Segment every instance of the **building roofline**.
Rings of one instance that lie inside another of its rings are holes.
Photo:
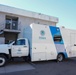
[[[50,21],[58,23],[58,18],[56,17],[46,15],[39,13],[28,11],[26,11],[26,10],[13,7],[0,4],[0,12],[8,13],[13,14],[24,16],[28,17],[35,18],[43,20]]]

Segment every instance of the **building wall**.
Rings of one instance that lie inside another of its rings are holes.
[[[19,20],[21,27],[20,25],[21,29],[21,34],[19,34],[19,38],[22,37],[23,37],[23,32],[24,28],[32,23],[42,24],[47,25],[51,25],[56,26],[56,24],[57,23],[48,21],[36,19],[35,18],[31,18],[27,17],[19,16]]]
[[[0,44],[4,44],[5,42],[5,38],[4,37],[0,37]]]
[[[5,14],[0,12],[0,28],[2,28],[3,27],[5,23],[4,24],[5,20]]]
[[[9,13],[6,13],[0,12],[0,26],[4,25],[5,25],[5,19],[6,15],[11,16],[18,17],[19,27],[19,28],[21,31],[18,36],[18,38],[22,38],[23,36],[23,32],[24,28],[32,23],[42,24],[47,25],[51,25],[56,26],[56,22],[52,21],[43,20],[35,18],[22,16]],[[1,28],[2,27],[0,27],[0,28]],[[4,37],[4,36],[3,35],[3,37]],[[9,37],[8,36],[8,38],[9,38]]]
[[[57,23],[58,22],[58,18],[56,17],[47,15],[40,13],[28,11],[21,9],[17,8],[4,5],[0,4],[0,12],[2,12],[14,14],[28,17],[39,19],[49,21],[56,22]]]
[[[56,26],[56,23],[54,22],[43,20],[38,19],[34,18],[26,17],[12,14],[6,13],[1,13],[0,11],[0,25],[5,24],[5,19],[6,15],[17,17],[19,18],[18,22],[19,20],[19,25],[21,30],[21,34],[20,32],[19,37],[23,37],[23,30],[25,26],[26,28],[26,26],[31,24],[32,23],[38,23],[36,24],[40,23],[38,24],[51,25]]]
[[[5,20],[5,14],[1,12],[0,13],[0,24],[4,22]]]

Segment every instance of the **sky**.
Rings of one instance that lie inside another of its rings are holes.
[[[64,28],[76,29],[76,0],[0,0],[0,4],[6,5],[18,8],[27,10],[35,12],[44,14],[56,17],[60,18],[59,19],[59,23],[56,25],[60,27],[62,26],[66,27]]]

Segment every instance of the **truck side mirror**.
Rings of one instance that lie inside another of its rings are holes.
[[[17,44],[17,40],[16,39],[13,45],[16,45]]]

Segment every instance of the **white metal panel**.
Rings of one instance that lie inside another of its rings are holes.
[[[6,44],[1,44],[0,47],[0,53],[2,53],[9,54],[8,48],[9,50],[10,46]]]
[[[36,24],[33,24],[32,27],[33,28],[32,31],[33,32],[32,35],[32,61],[36,61],[47,60],[56,59],[57,55],[57,53],[54,42],[53,43],[53,39],[50,31],[49,26]],[[41,35],[41,31],[43,30],[45,34],[44,35],[44,36]]]
[[[19,57],[24,56],[28,56],[29,52],[29,48],[27,39],[24,40],[26,40],[26,44],[24,45],[12,45],[11,49],[12,57]],[[20,40],[19,38],[18,40]]]
[[[75,32],[71,32],[70,38],[71,48],[71,52],[70,50],[71,56],[72,57],[76,57],[76,45],[75,47],[76,43],[76,33]]]
[[[23,46],[18,45],[17,47],[17,45],[13,45],[12,47],[11,54],[12,52],[12,57],[19,57],[24,56],[28,56],[28,48]]]
[[[74,45],[76,42],[76,30],[73,30],[64,28],[60,28],[62,36],[64,43],[64,44],[68,57],[75,57],[76,55],[76,47]]]

